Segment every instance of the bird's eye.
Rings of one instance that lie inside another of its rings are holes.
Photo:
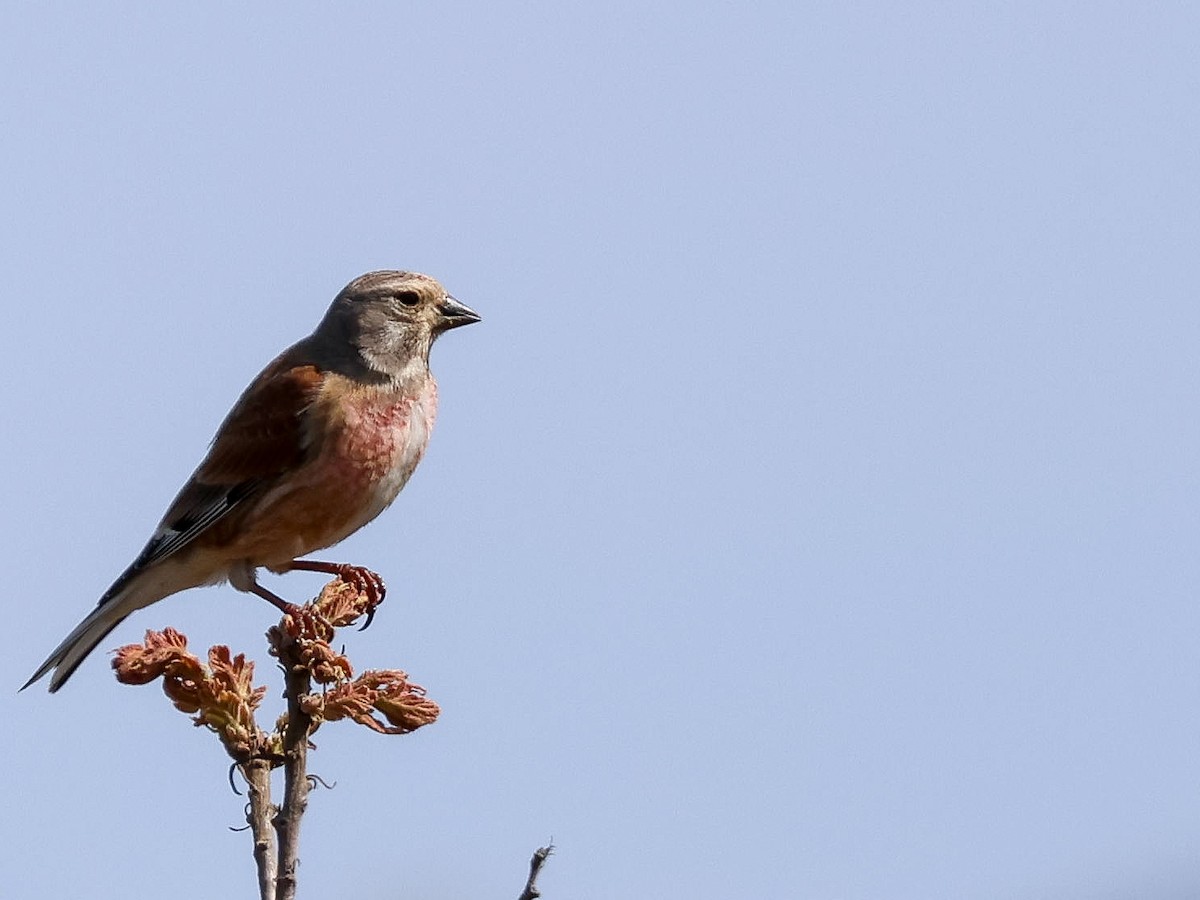
[[[396,300],[402,305],[406,307],[416,307],[420,301],[420,297],[416,292],[410,291],[403,291],[396,294]]]

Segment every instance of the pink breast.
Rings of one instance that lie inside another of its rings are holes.
[[[280,485],[257,502],[232,553],[257,565],[275,566],[339,542],[382,512],[398,495],[424,453],[434,423],[437,401],[436,385],[431,380],[416,397],[353,392],[338,399],[330,417],[333,426],[326,435],[320,454],[299,477]]]
[[[369,486],[378,485],[393,498],[412,473],[425,451],[436,414],[436,386],[431,379],[425,389],[415,397],[357,395],[349,397],[342,404],[343,425],[333,446],[329,461],[338,474],[348,482]]]

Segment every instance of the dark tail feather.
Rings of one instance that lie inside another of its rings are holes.
[[[130,614],[159,598],[139,588],[143,584],[143,579],[122,577],[109,591],[96,607],[58,646],[38,668],[29,680],[21,687],[22,691],[52,671],[49,688],[51,694],[61,688],[84,660],[107,635]]]

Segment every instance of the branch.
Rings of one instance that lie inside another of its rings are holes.
[[[365,615],[369,620],[383,596],[364,578],[339,578],[329,583],[312,603],[287,609],[281,621],[267,631],[269,648],[284,670],[287,711],[271,732],[263,732],[254,716],[268,689],[253,685],[254,664],[220,644],[210,649],[206,665],[187,649],[187,638],[172,628],[147,632],[144,643],[120,647],[112,664],[119,682],[144,685],[161,678],[164,692],[177,708],[214,732],[249,784],[248,820],[253,836],[260,900],[295,900],[300,826],[311,785],[306,767],[311,734],[325,722],[348,719],[383,734],[405,734],[435,721],[440,710],[419,685],[409,682],[406,673],[397,669],[367,670],[356,678],[350,660],[331,646],[337,629],[350,625]],[[284,794],[281,806],[271,804],[270,771],[281,766],[284,770]]]
[[[312,716],[304,708],[312,687],[311,671],[303,660],[300,639],[288,635],[277,647],[278,657],[285,670],[286,694],[288,705],[287,722],[283,737],[284,771],[284,795],[283,804],[273,821],[279,840],[277,887],[276,900],[294,900],[297,883],[296,869],[298,864],[300,823],[307,808],[309,788],[307,769],[307,755],[310,734],[314,727]]]
[[[249,799],[247,817],[254,839],[254,856],[259,882],[260,900],[276,900],[276,885],[277,863],[275,844],[275,834],[271,820],[275,812],[270,799],[270,782],[271,762],[259,756],[239,766],[247,782]]]
[[[530,872],[524,889],[518,900],[536,900],[542,895],[536,885],[537,879],[547,859],[554,852],[554,846],[552,842],[546,846],[540,848],[533,854],[530,864]]]

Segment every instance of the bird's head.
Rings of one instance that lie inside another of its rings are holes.
[[[438,281],[423,274],[399,271],[379,271],[363,275],[353,280],[338,294],[318,329],[318,334],[327,333],[349,342],[369,368],[394,380],[424,371],[428,364],[429,351],[435,339],[446,330],[480,321],[480,316],[450,295]]]

